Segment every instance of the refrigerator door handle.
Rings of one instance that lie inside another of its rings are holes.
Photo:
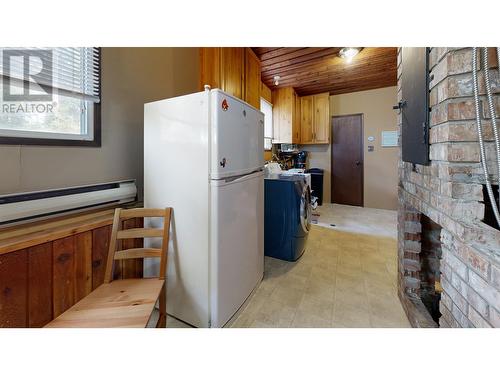
[[[245,174],[236,176],[228,177],[223,179],[217,180],[213,180],[211,181],[217,185],[222,185],[232,183],[238,183],[249,179],[254,178],[259,175],[263,175],[263,173],[262,169],[261,169]]]
[[[252,176],[255,175],[257,173],[262,172],[262,169],[258,169],[260,170],[253,171],[249,173],[237,176],[235,176],[224,178],[224,182],[229,183],[234,182],[238,182],[243,181],[256,176]]]

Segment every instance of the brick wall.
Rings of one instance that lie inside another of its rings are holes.
[[[440,315],[439,311],[441,283],[441,271],[442,249],[441,236],[442,228],[431,220],[426,215],[421,215],[421,251],[419,255],[420,267],[420,298],[435,321],[438,321]]]
[[[420,301],[422,232],[421,215],[425,215],[442,228],[440,236],[442,256],[440,263],[442,293],[440,305],[441,316],[439,323],[441,327],[500,327],[500,232],[482,222],[485,212],[483,189],[484,178],[481,166],[475,116],[472,80],[472,48],[459,48],[435,47],[430,50],[430,162],[429,166],[415,165],[399,160],[399,279],[399,294],[409,318],[414,326],[433,326]],[[484,121],[487,156],[490,173],[496,179],[494,147],[491,124],[484,98],[484,78],[480,75],[481,110]],[[497,111],[500,115],[500,78],[496,68],[490,72]],[[398,54],[398,95],[401,100],[401,60]],[[490,65],[496,67],[496,55],[491,48]]]

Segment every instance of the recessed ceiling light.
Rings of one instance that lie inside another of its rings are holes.
[[[279,84],[279,81],[281,77],[278,75],[277,75],[273,77],[275,87],[276,86],[280,85]]]
[[[343,47],[339,52],[339,56],[347,60],[347,62],[351,62],[353,58],[354,57],[360,52],[361,48],[357,47]]]

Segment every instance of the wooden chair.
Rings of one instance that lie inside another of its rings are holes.
[[[171,214],[172,208],[160,209],[148,209],[144,208],[126,209],[117,208],[115,212],[106,267],[104,283],[80,301],[51,322],[45,327],[146,327],[157,302],[159,298],[160,316],[156,327],[166,327],[166,283],[167,255]],[[160,269],[158,278],[152,278],[113,280],[113,266],[116,260],[143,258],[156,257],[160,258]],[[163,228],[137,228],[122,230],[121,226],[122,220],[138,217],[160,217],[164,219]],[[126,239],[162,237],[162,248],[134,248],[121,250],[121,241]]]

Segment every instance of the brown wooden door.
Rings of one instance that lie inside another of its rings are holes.
[[[363,119],[361,113],[356,115],[336,116],[332,117],[332,140],[331,144],[332,154],[331,168],[332,172],[331,190],[332,202],[334,203],[358,206],[363,206]]]

